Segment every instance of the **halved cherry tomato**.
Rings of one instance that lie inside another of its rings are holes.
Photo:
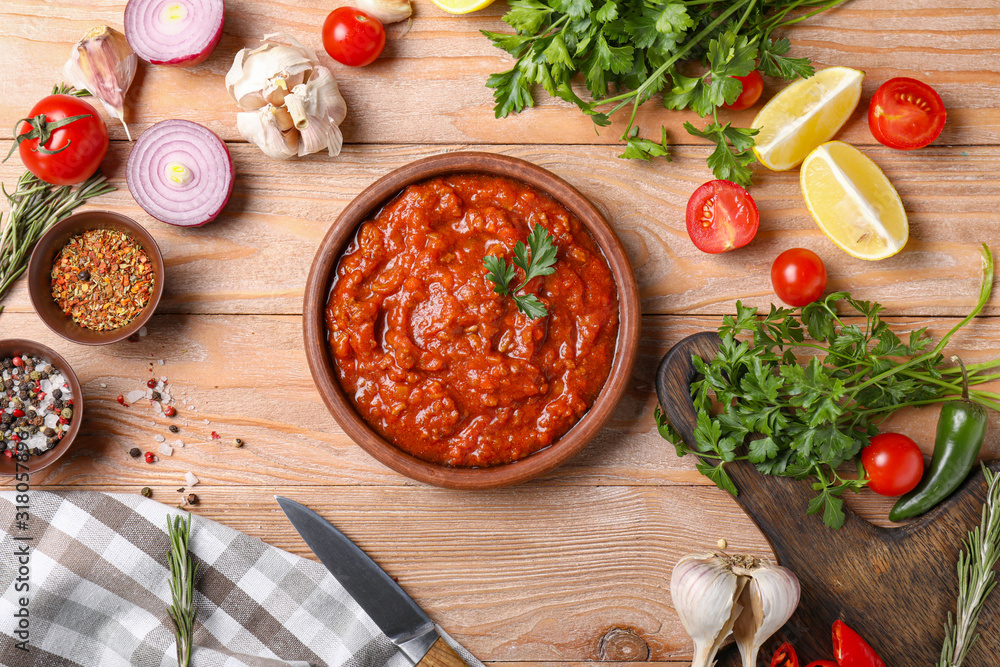
[[[871,100],[868,117],[869,126],[874,137],[882,144],[894,149],[909,150],[923,147],[934,141],[941,133],[946,121],[946,112],[943,102],[935,90],[925,83],[911,78],[901,77],[888,80],[877,89]]]
[[[833,637],[833,651],[839,667],[885,667],[885,663],[865,640],[842,621],[838,620],[833,623],[832,631]]]
[[[885,496],[901,496],[915,488],[922,478],[924,470],[924,461],[922,453],[914,441],[905,435],[894,433],[882,433],[871,439],[870,444],[862,450],[862,462],[869,480],[868,485],[875,493]]]
[[[755,202],[747,191],[739,185],[725,180],[713,180],[702,185],[690,196],[686,211],[686,225],[689,236],[696,247],[707,253],[721,253],[745,246],[754,238],[759,226],[759,214]]]
[[[819,299],[826,289],[827,277],[825,266],[821,258],[812,251],[802,248],[792,248],[781,253],[774,261],[771,268],[771,281],[776,294],[785,303],[794,307],[804,306]]]
[[[799,667],[799,661],[793,646],[789,643],[785,642],[777,650],[771,660],[770,667]]]
[[[839,667],[834,661],[830,660],[817,660],[808,664],[806,667]]]
[[[724,104],[723,106],[728,109],[737,111],[746,109],[754,105],[759,99],[763,91],[763,83],[762,76],[758,70],[754,70],[745,76],[739,76],[733,77],[742,83],[742,91],[735,101],[731,104]]]

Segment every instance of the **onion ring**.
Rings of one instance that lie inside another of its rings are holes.
[[[211,54],[221,38],[225,11],[224,0],[128,0],[124,14],[124,33],[129,44],[137,55],[151,64],[187,67],[201,63]]]
[[[192,121],[174,119],[159,122],[145,131],[134,144],[126,165],[126,176],[128,187],[135,201],[150,215],[163,222],[179,226],[200,226],[216,218],[228,201],[233,189],[235,172],[230,154],[224,142],[210,130]]]

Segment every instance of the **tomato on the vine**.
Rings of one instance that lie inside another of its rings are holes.
[[[687,205],[686,214],[686,225],[689,236],[696,247],[707,253],[721,253],[747,245],[754,237],[757,232],[759,224],[759,214],[755,202],[747,191],[739,185],[725,180],[715,180],[704,183],[692,194]]]
[[[862,450],[862,462],[869,480],[868,485],[875,493],[885,496],[902,496],[917,486],[924,472],[924,461],[922,453],[914,441],[905,435],[894,433],[882,433],[871,439],[870,444]]]
[[[754,105],[762,95],[763,89],[763,81],[761,73],[757,70],[753,70],[747,76],[738,76],[732,77],[742,82],[742,90],[740,94],[732,104],[724,104],[723,106],[728,109],[738,111],[747,109]]]
[[[789,642],[784,642],[777,650],[773,656],[770,663],[770,667],[799,667],[799,661],[794,648]]]
[[[69,95],[55,94],[43,98],[31,110],[28,118],[23,119],[18,128],[15,145],[26,169],[43,181],[56,185],[72,185],[81,183],[96,172],[108,149],[109,137],[105,123],[95,108],[85,101]],[[7,157],[14,152],[13,146]]]
[[[363,67],[375,61],[383,50],[386,42],[386,33],[383,25],[377,18],[353,7],[342,6],[335,9],[329,14],[323,25],[322,38],[325,50],[332,58],[345,65],[353,67]]]
[[[899,77],[888,80],[879,87],[873,96],[869,107],[868,120],[872,134],[882,144],[894,149],[909,150],[920,148],[932,143],[941,133],[946,122],[946,110],[938,93],[929,85],[911,78]]]
[[[833,625],[832,631],[833,637],[833,651],[839,667],[886,667],[884,662],[867,642],[857,633],[840,620],[836,620]]]
[[[802,248],[794,248],[782,252],[774,261],[771,268],[771,281],[776,294],[785,303],[794,307],[801,307],[821,298],[826,288],[827,278],[825,266],[821,258],[810,250]]]

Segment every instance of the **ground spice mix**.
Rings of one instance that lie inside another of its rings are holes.
[[[55,260],[51,276],[52,296],[64,313],[70,316],[79,326],[98,331],[116,329],[127,325],[137,317],[149,302],[153,289],[155,277],[152,264],[146,252],[138,242],[125,232],[109,229],[94,229],[70,238]]]

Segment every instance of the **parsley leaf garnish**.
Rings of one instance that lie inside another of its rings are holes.
[[[484,258],[484,264],[488,272],[487,279],[494,284],[493,291],[501,295],[512,296],[519,310],[531,319],[536,319],[548,315],[548,310],[535,294],[516,295],[535,277],[551,275],[554,271],[558,250],[553,238],[543,226],[535,224],[527,239],[527,246],[519,240],[515,245],[513,264],[508,264],[504,259],[490,254]],[[509,288],[517,274],[517,267],[524,272],[525,277],[522,283],[514,289]]]
[[[772,38],[773,33],[840,4],[846,0],[785,0],[595,0],[511,0],[504,21],[515,31],[513,35],[483,31],[496,47],[510,54],[516,61],[510,70],[489,76],[487,86],[493,90],[496,116],[501,118],[533,106],[536,86],[550,95],[575,105],[599,127],[608,126],[613,115],[631,106],[629,120],[619,139],[627,145],[619,157],[633,159],[669,158],[666,141],[657,142],[638,138],[634,131],[638,107],[659,94],[667,109],[691,109],[713,122],[701,132],[718,146],[708,161],[716,177],[749,185],[754,130],[733,127],[718,118],[719,109],[737,99],[743,88],[738,78],[759,67],[763,73],[788,79],[812,76],[813,70],[808,58],[789,58],[790,41]],[[581,75],[587,92],[582,95],[571,86],[575,76]],[[701,66],[705,73],[697,77],[681,74]],[[794,10],[811,7],[805,15]]]
[[[971,314],[949,330],[935,346],[922,327],[901,338],[882,317],[884,308],[877,303],[855,299],[845,292],[837,292],[797,310],[772,306],[766,315],[737,301],[735,314],[722,318],[720,349],[713,359],[691,359],[701,379],[691,384],[691,394],[697,414],[693,443],[684,443],[660,412],[656,412],[658,432],[675,446],[678,456],[694,453],[699,459],[697,469],[723,489],[736,495],[737,489],[723,467],[730,461],[746,460],[764,474],[813,480],[815,496],[805,509],[807,514],[821,514],[826,525],[836,529],[844,524],[843,493],[859,490],[868,483],[858,455],[886,417],[900,408],[953,400],[961,395],[961,371],[953,364],[946,364],[942,351],[954,333],[979,314],[989,299],[993,281],[993,257],[984,244],[982,284],[978,302]],[[969,383],[974,386],[993,379],[999,359],[969,366]],[[969,400],[1000,411],[997,394],[969,389]],[[844,473],[843,466],[853,461],[857,472]],[[846,318],[851,311],[856,321]]]

